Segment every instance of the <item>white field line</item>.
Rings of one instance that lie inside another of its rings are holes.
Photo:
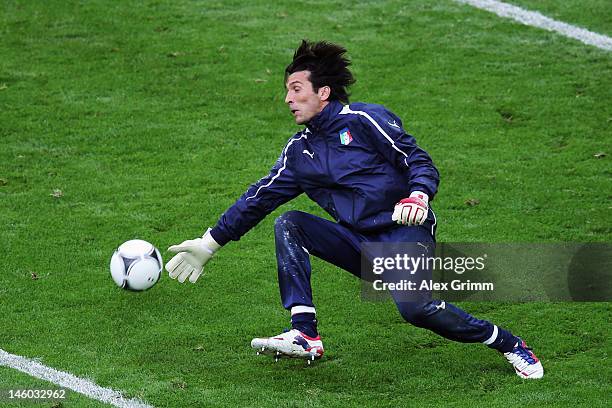
[[[36,361],[20,356],[11,354],[1,349],[0,350],[0,366],[6,366],[20,371],[34,377],[51,382],[61,387],[66,388],[96,400],[121,408],[153,408],[152,406],[135,399],[127,399],[122,396],[121,393],[108,388],[101,387],[91,381],[77,377],[69,373],[63,372],[46,366]]]
[[[496,14],[501,17],[512,19],[520,23],[558,33],[564,36],[578,40],[586,44],[594,46],[607,51],[612,51],[612,38],[605,35],[592,32],[588,30],[549,18],[537,12],[527,10],[504,2],[493,0],[454,0],[460,3],[468,4],[477,8],[485,10]]]

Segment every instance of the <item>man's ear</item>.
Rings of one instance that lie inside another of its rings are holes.
[[[328,86],[322,86],[324,87],[320,87],[317,93],[318,93],[319,98],[323,101],[327,101],[329,98],[331,94],[331,88]]]

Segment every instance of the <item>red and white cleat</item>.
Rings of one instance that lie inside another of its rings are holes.
[[[251,347],[257,351],[257,354],[263,353],[273,355],[277,359],[282,356],[294,358],[302,358],[307,359],[309,363],[322,357],[324,350],[320,336],[313,338],[308,336],[296,329],[293,329],[273,337],[263,338],[254,338],[251,342]]]
[[[511,352],[503,353],[506,358],[513,366],[517,375],[522,378],[529,379],[539,379],[543,377],[544,371],[541,363],[524,341],[519,339],[519,340]]]

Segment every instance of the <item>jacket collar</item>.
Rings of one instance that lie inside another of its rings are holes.
[[[312,130],[319,130],[323,128],[331,119],[338,115],[344,106],[342,103],[336,100],[333,100],[319,113],[308,122],[307,127]]]

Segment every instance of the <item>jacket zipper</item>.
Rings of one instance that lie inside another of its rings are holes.
[[[329,143],[327,139],[327,135],[324,135],[324,140],[326,147],[326,170],[328,175],[333,179],[333,178],[330,171],[329,160],[329,154],[330,156],[329,149]]]
[[[333,182],[334,184],[333,176],[330,169],[329,161],[330,151],[328,139],[328,135],[322,134],[326,150],[325,159],[326,172],[328,176],[331,180],[332,185],[330,185],[330,188],[333,189]],[[330,191],[329,196],[329,200],[332,207],[335,215],[336,220],[339,221],[339,214],[334,202],[333,195]]]

